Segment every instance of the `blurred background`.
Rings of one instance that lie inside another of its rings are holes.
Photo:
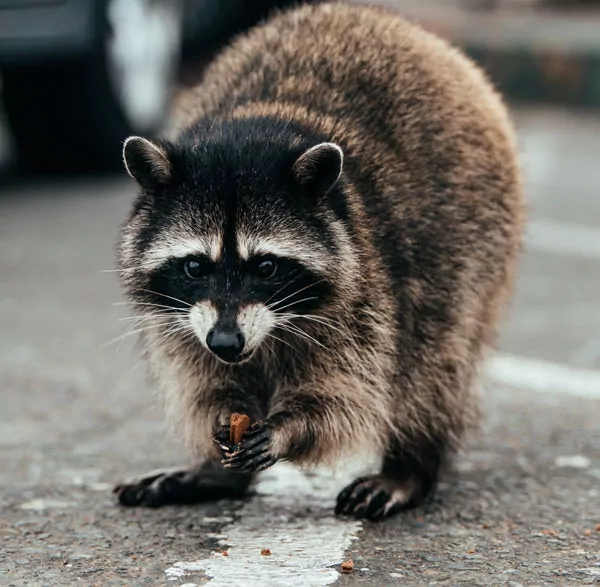
[[[182,462],[179,445],[162,440],[162,416],[153,406],[130,336],[121,345],[128,312],[123,306],[114,268],[113,249],[119,226],[131,204],[135,188],[121,167],[121,143],[128,134],[157,134],[168,120],[168,103],[177,86],[197,84],[207,63],[230,38],[265,17],[272,10],[295,2],[268,0],[0,0],[0,508],[8,541],[9,579],[29,578],[26,561],[37,561],[35,573],[54,585],[57,577],[84,569],[87,560],[108,549],[113,536],[136,536],[139,558],[149,565],[161,558],[174,516],[183,521],[185,513],[143,514],[133,523],[111,506],[110,483],[131,473]],[[470,477],[455,505],[458,512],[481,507],[486,515],[547,528],[561,519],[574,531],[589,519],[600,478],[600,193],[600,0],[380,0],[465,49],[485,68],[510,105],[519,134],[530,215],[516,296],[502,330],[499,359],[489,367],[497,384],[486,398],[487,434],[469,457]],[[555,464],[557,455],[580,455],[581,476],[561,477]],[[497,498],[500,507],[480,505],[480,487]],[[121,576],[137,577],[131,566],[123,544]],[[547,555],[523,542],[517,549],[541,560]],[[187,543],[192,554],[202,539],[196,530]],[[64,553],[85,552],[63,567]],[[567,572],[578,564],[571,559],[556,564]],[[444,549],[442,537],[433,550],[436,556]],[[545,495],[545,506],[538,507],[537,495]],[[491,462],[497,477],[484,473]],[[181,547],[188,531],[176,534]],[[44,518],[35,517],[42,508],[50,513]]]
[[[170,95],[176,85],[197,83],[201,76],[203,67],[230,38],[268,15],[269,11],[298,3],[293,0],[0,0],[0,102],[3,113],[3,162],[31,171],[111,170],[119,165],[119,144],[128,134],[154,134],[165,122]],[[596,108],[600,106],[600,2],[593,0],[380,0],[462,46],[488,70],[502,91],[513,100]]]

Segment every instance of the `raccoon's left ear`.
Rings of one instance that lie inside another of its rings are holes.
[[[138,136],[132,136],[125,140],[123,148],[123,160],[127,171],[132,178],[143,188],[152,190],[166,184],[171,179],[172,171],[172,167],[167,153],[164,147],[160,146],[149,140]]]
[[[342,150],[336,143],[320,143],[304,152],[295,162],[293,168],[294,177],[298,183],[317,197],[321,197],[327,194],[340,177],[342,172],[344,155]]]

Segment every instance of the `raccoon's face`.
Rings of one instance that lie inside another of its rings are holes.
[[[162,318],[174,314],[180,330],[169,319],[164,337],[194,334],[204,347],[222,361],[233,365],[248,360],[258,347],[296,334],[305,341],[310,338],[298,320],[324,321],[320,312],[334,301],[340,283],[354,258],[344,220],[346,212],[340,179],[343,159],[342,149],[333,143],[302,144],[302,140],[252,138],[247,129],[232,136],[225,133],[199,140],[197,136],[176,145],[154,143],[140,137],[130,137],[124,145],[124,159],[128,171],[142,189],[124,229],[119,253],[124,286],[141,311]]]

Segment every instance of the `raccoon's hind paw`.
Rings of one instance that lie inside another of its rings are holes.
[[[378,521],[391,516],[403,510],[417,505],[417,485],[411,480],[400,482],[391,480],[381,475],[372,475],[374,476],[361,477],[355,480],[339,493],[335,510],[336,515],[352,516],[358,519],[367,519],[373,521]]]
[[[224,457],[221,464],[227,469],[246,474],[262,471],[275,464],[278,459],[271,452],[272,444],[271,437],[272,427],[264,422],[257,422],[251,426],[249,430],[243,436],[241,441],[230,449],[224,452]]]

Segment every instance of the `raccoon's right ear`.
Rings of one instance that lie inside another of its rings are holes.
[[[293,168],[294,177],[298,183],[317,197],[322,197],[331,189],[341,176],[343,165],[343,151],[336,143],[321,143],[306,150],[295,162]]]
[[[123,148],[123,159],[125,167],[130,176],[144,189],[152,190],[166,184],[171,179],[172,173],[172,166],[167,153],[165,149],[147,139],[137,136],[132,136],[126,139]]]

